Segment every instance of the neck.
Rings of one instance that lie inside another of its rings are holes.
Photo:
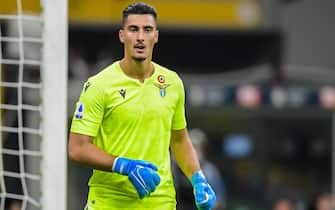
[[[120,62],[120,64],[121,68],[126,75],[133,78],[137,79],[142,82],[144,82],[144,80],[152,75],[154,70],[151,60],[148,59],[143,61],[137,61],[133,59],[129,59],[123,58]]]

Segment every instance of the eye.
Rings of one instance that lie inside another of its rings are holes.
[[[144,30],[146,32],[152,32],[153,30],[153,28],[151,27],[145,27]]]
[[[134,26],[129,26],[128,29],[129,31],[134,32],[138,31],[138,27]]]

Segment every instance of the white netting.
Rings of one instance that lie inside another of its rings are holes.
[[[17,0],[16,5],[16,13],[0,13],[0,60],[1,80],[0,84],[1,92],[1,99],[0,111],[1,115],[0,180],[0,210],[9,209],[15,209],[14,205],[21,206],[21,209],[41,209],[40,199],[41,195],[41,137],[42,133],[40,127],[41,111],[41,51],[43,45],[42,34],[42,28],[43,22],[41,14],[27,15],[23,12],[21,0]]]

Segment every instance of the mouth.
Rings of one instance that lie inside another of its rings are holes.
[[[134,48],[138,50],[143,51],[145,48],[145,46],[143,45],[135,45]]]

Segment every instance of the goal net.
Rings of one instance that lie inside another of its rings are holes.
[[[66,148],[67,118],[66,114],[67,70],[67,0],[2,0],[0,7],[0,129],[0,210],[12,210],[16,209],[29,210],[39,209],[48,210],[66,210]]]

